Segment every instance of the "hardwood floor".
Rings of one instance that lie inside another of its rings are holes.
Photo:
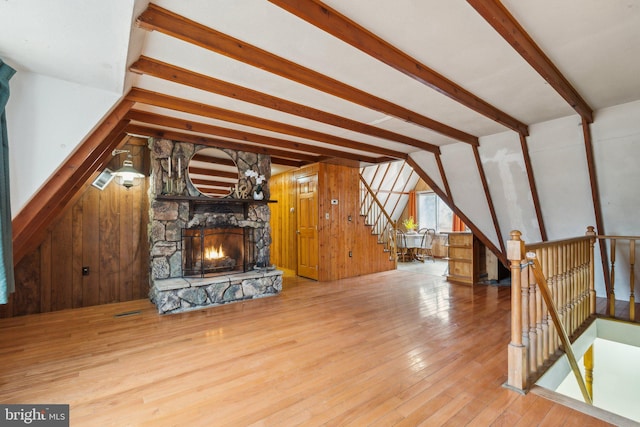
[[[70,403],[71,426],[293,426],[297,425],[410,426],[470,425],[541,426],[596,426],[608,424],[531,393],[525,396],[501,387],[506,378],[506,351],[509,338],[509,287],[450,285],[442,277],[414,271],[391,271],[350,279],[322,283],[286,276],[283,292],[278,296],[175,315],[159,316],[147,300],[107,305],[0,320],[0,403]]]

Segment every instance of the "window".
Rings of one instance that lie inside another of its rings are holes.
[[[430,228],[434,229],[438,232],[443,231],[451,231],[453,224],[453,211],[433,192],[420,192],[416,194],[418,222],[420,228]]]

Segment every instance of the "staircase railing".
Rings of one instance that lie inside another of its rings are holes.
[[[561,327],[549,327],[553,320],[552,311],[556,309],[560,325],[568,337],[575,339],[581,330],[592,321],[596,314],[596,301],[594,263],[594,246],[597,239],[609,240],[611,285],[607,297],[608,317],[616,317],[615,284],[616,241],[629,240],[629,320],[635,320],[634,274],[635,260],[635,242],[640,236],[597,236],[593,227],[588,227],[585,236],[557,241],[524,245],[520,231],[512,231],[507,247],[507,255],[511,265],[511,341],[508,347],[508,386],[525,392],[544,372],[549,365],[568,347],[562,344]],[[544,285],[548,286],[550,299],[555,307],[544,299]]]
[[[542,295],[533,270],[524,255],[528,252],[539,261],[541,271],[546,280],[561,323],[568,336],[572,336],[595,312],[595,302],[593,250],[596,236],[591,226],[586,236],[558,241],[540,243],[526,246],[519,231],[512,231],[507,248],[507,254],[511,264],[511,341],[508,348],[508,385],[519,390],[527,390],[532,382],[539,377],[550,360],[557,358],[561,351],[561,340],[559,330],[549,326],[550,321],[549,308]]]
[[[615,265],[618,245],[617,244],[618,241],[629,241],[628,254],[622,254],[628,256],[629,264],[629,320],[636,321],[635,314],[635,268],[636,240],[640,239],[640,236],[598,236],[599,239],[605,239],[609,240],[610,265],[610,289],[607,297],[608,301],[608,315],[612,317],[616,317],[615,285],[616,272]]]
[[[384,245],[384,250],[390,251],[390,257],[393,256],[395,260],[396,249],[395,232],[396,224],[385,210],[384,207],[361,174],[360,176],[360,214],[365,217],[365,223],[372,227],[372,234],[378,235],[378,242]]]
[[[567,333],[561,318],[552,297],[550,288],[544,275],[539,261],[534,252],[527,252],[526,256],[537,283],[539,292],[542,296],[544,305],[548,309],[549,315],[552,320],[561,342],[563,349],[567,356],[570,365],[583,396],[584,401],[589,404],[592,404],[592,388],[590,392],[581,373]]]

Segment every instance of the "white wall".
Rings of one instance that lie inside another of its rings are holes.
[[[480,139],[479,151],[502,235],[504,242],[510,239],[510,231],[515,230],[521,231],[523,241],[534,242],[542,241],[541,236],[527,174],[525,168],[524,159],[518,134],[510,131],[486,137]]]
[[[423,171],[432,179],[434,183],[442,192],[446,194],[447,190],[444,185],[444,182],[441,175],[437,162],[436,158],[434,153],[425,151],[418,151],[410,154],[410,156]]]
[[[453,202],[483,233],[497,248],[501,247],[493,222],[489,207],[476,162],[472,147],[468,144],[458,143],[442,147],[441,152],[443,166],[450,189]]]
[[[527,141],[543,216],[549,240],[585,235],[587,226],[596,226],[581,120],[577,115],[532,125]],[[640,101],[596,111],[591,129],[604,226],[607,234],[640,236],[640,193],[636,187],[640,180]],[[510,230],[520,230],[526,243],[540,242],[541,238],[518,135],[509,131],[481,138],[479,150],[503,238],[507,241]],[[442,161],[455,203],[494,244],[499,245],[471,148],[468,144],[459,143],[442,147]],[[618,245],[616,264],[616,299],[629,299],[629,256],[628,241]],[[411,157],[437,184],[442,182],[432,153],[412,153]],[[598,296],[606,296],[598,246],[596,248],[596,289]],[[637,261],[635,275],[640,278],[640,260]],[[640,242],[636,250],[640,258]]]
[[[603,219],[606,235],[640,236],[640,193],[637,186],[640,181],[640,101],[637,101],[597,111],[594,122],[591,126]],[[616,282],[615,289],[616,299],[629,300],[629,241],[619,241],[616,253],[615,274]],[[640,242],[637,243],[635,277],[640,279]]]
[[[640,235],[640,216],[638,212],[640,205],[640,193],[637,186],[640,181],[640,101],[634,102],[601,110],[596,113],[594,122],[591,127],[604,223],[607,234],[626,235]]]
[[[540,200],[541,208],[549,240],[553,240],[583,235],[588,225],[596,225],[586,157],[585,145],[580,118],[576,115],[530,126],[530,135],[528,141],[531,160]]]
[[[10,156],[10,169],[12,216],[14,217],[36,192],[113,106],[119,99],[119,94],[92,88],[24,71],[18,71],[10,81],[10,98],[6,109]]]

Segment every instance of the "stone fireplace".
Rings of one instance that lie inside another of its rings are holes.
[[[254,266],[253,251],[255,244],[251,238],[253,234],[248,232],[246,228],[236,227],[204,227],[202,228],[190,229],[186,228],[182,229],[182,271],[184,277],[208,277],[235,272],[245,272]]]
[[[270,217],[268,179],[270,175],[270,156],[223,149],[237,165],[240,179],[238,186],[250,190],[239,196],[237,192],[221,198],[206,197],[193,185],[187,174],[188,161],[202,146],[163,139],[150,139],[151,161],[150,210],[151,290],[150,297],[161,314],[174,313],[243,300],[279,294],[282,287],[282,272],[275,269],[269,262],[271,239],[269,221]],[[267,177],[266,182],[260,183],[265,197],[258,201],[248,198],[256,184],[251,178],[253,173]]]

